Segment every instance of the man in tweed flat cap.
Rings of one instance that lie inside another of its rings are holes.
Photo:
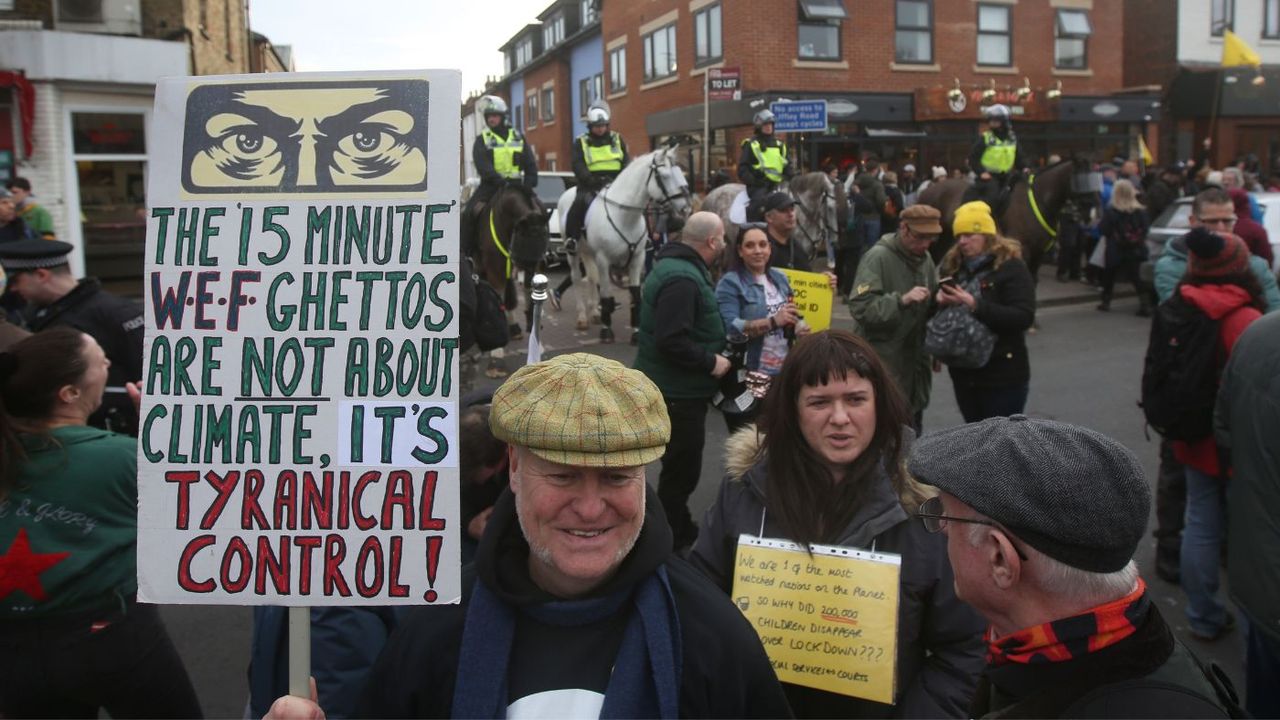
[[[942,490],[940,496],[925,502],[918,513],[927,530],[946,531],[957,594],[990,621],[988,666],[978,686],[971,716],[1042,718],[1075,717],[1155,718],[1225,717],[1231,690],[1210,678],[1190,652],[1176,640],[1148,594],[1132,558],[1145,529],[1152,497],[1141,466],[1132,452],[1102,434],[1067,424],[1017,415],[966,425],[925,436],[915,443],[908,468],[915,477]]]
[[[569,354],[520,369],[494,394],[489,421],[495,436],[509,444],[510,489],[497,500],[473,564],[464,569],[462,605],[418,608],[393,634],[371,674],[360,717],[631,717],[783,717],[791,713],[755,631],[725,596],[691,566],[671,554],[671,532],[655,493],[646,486],[645,465],[659,459],[670,436],[670,424],[661,392],[643,373],[591,354]],[[272,717],[307,717],[305,701],[283,697],[273,709]]]

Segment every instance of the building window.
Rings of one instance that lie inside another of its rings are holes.
[[[895,58],[898,63],[929,64],[933,63],[932,0],[896,0],[895,17]]]
[[[516,105],[512,112],[511,127],[517,129],[523,126],[523,105]]]
[[[1267,39],[1280,39],[1280,0],[1264,0],[1264,20],[1262,36]]]
[[[525,38],[517,43],[515,50],[515,68],[517,69],[523,66],[532,60],[532,38]]]
[[[542,92],[542,119],[544,123],[550,123],[555,121],[555,95],[554,88],[545,88]]]
[[[626,45],[613,49],[609,53],[610,89],[612,93],[623,92],[626,88]]]
[[[0,0],[0,11],[10,11],[14,9],[14,0]]]
[[[1211,34],[1216,37],[1222,37],[1225,30],[1234,30],[1234,10],[1235,0],[1211,0]]]
[[[674,75],[677,70],[676,45],[676,25],[672,23],[644,36],[644,80],[649,81]]]
[[[597,74],[591,77],[581,79],[579,83],[579,99],[580,113],[579,117],[585,118],[588,109],[592,102],[603,97],[603,87],[602,89],[603,78],[602,74]]]
[[[528,109],[526,114],[527,128],[536,128],[538,121],[538,94],[535,90],[527,96],[526,105]]]
[[[978,4],[977,64],[981,65],[994,66],[1012,66],[1011,43],[1011,7],[1006,5],[994,5]]]
[[[1056,14],[1055,33],[1055,67],[1061,69],[1084,69],[1088,68],[1087,43],[1092,33],[1087,11],[1077,10],[1059,9]]]
[[[69,118],[72,131],[72,157],[75,164],[78,211],[67,214],[78,222],[79,238],[73,228],[70,239],[83,247],[86,272],[100,278],[117,281],[138,279],[143,262],[137,250],[145,245],[145,220],[141,218],[146,205],[147,143],[145,132],[146,118],[141,112],[84,112],[72,111]]]
[[[815,60],[840,60],[841,54],[840,21],[847,16],[841,0],[800,0],[799,6],[800,12],[797,41],[797,54],[800,59]]]
[[[553,47],[564,39],[565,35],[565,19],[563,14],[558,14],[544,24],[543,31],[543,46],[544,50],[549,49]]]
[[[596,4],[596,0],[580,0],[580,16],[581,20],[580,25],[585,26],[598,20],[598,10]]]
[[[721,7],[718,3],[702,9],[695,13],[693,18],[695,33],[695,65],[701,65],[719,60],[722,56],[721,33]]]

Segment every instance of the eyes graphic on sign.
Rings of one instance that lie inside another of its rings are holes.
[[[279,85],[208,85],[195,88],[188,98],[183,153],[183,187],[191,194],[255,193],[294,194],[407,191],[425,190],[427,182],[427,124],[428,82],[420,80],[391,80],[383,82],[335,83],[299,83]]]

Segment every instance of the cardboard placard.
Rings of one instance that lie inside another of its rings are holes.
[[[742,535],[737,546],[732,599],[756,629],[780,681],[884,703],[893,703],[896,686],[896,652],[901,556],[832,546],[811,545],[812,556],[793,542]]]
[[[157,87],[148,172],[145,366],[139,447],[139,598],[162,603],[316,605],[450,603],[460,599],[457,421],[459,72],[416,72],[288,74],[164,79]]]
[[[831,327],[834,299],[834,294],[831,288],[829,276],[825,274],[781,268],[777,268],[787,276],[794,294],[794,301],[802,318],[815,333]]]

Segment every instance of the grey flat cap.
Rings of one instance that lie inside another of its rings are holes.
[[[1069,424],[1017,415],[1007,418],[995,418],[926,435],[914,444],[909,463],[910,471],[918,480],[935,486],[1009,529],[1012,533],[1046,555],[1075,568],[1098,573],[1117,572],[1129,562],[1144,534],[1151,504],[1151,491],[1137,457],[1121,444],[1097,432]]]

